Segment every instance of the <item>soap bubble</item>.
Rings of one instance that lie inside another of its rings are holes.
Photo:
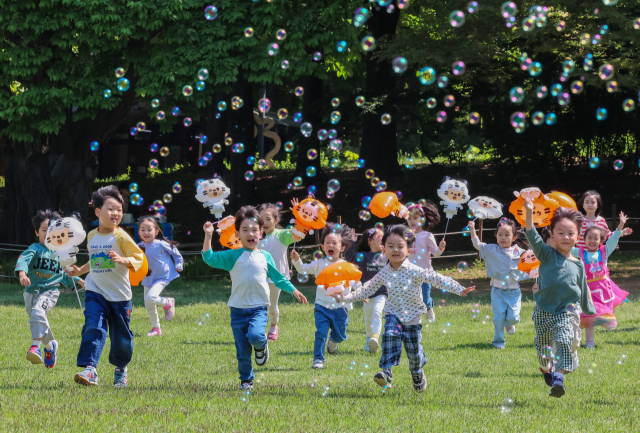
[[[315,260],[319,260],[323,258],[323,254],[321,250],[317,250],[313,253],[313,257]]]
[[[442,123],[446,121],[447,119],[447,114],[445,111],[441,111],[439,112],[438,113],[436,119],[439,123]]]
[[[383,125],[387,125],[391,123],[392,118],[390,114],[386,113],[381,116],[381,122]]]
[[[461,27],[465,22],[465,15],[462,11],[458,10],[454,10],[456,11],[451,12],[449,16],[449,21],[451,25],[451,26],[456,27],[454,28]]]
[[[261,98],[258,102],[259,111],[262,113],[264,113],[268,112],[271,107],[271,102],[269,99],[265,98]]]
[[[317,136],[320,141],[323,141],[327,139],[328,137],[328,132],[324,129],[322,129],[318,131]]]
[[[302,122],[303,116],[302,118],[302,113],[296,112],[295,114],[294,112],[293,118],[294,122],[298,123]]]
[[[532,123],[537,126],[543,124],[544,122],[545,117],[543,112],[537,111],[532,114]]]
[[[332,107],[337,108],[340,104],[340,99],[338,98],[332,98],[331,103]]]
[[[151,159],[149,162],[149,167],[153,169],[157,168],[159,165],[159,163],[157,159]]]
[[[472,14],[478,11],[479,7],[479,5],[477,1],[472,1],[467,4],[467,11],[471,14]]]
[[[304,88],[300,86],[298,87],[296,87],[295,92],[294,90],[295,95],[299,97],[303,95],[304,93]]]
[[[200,144],[206,144],[208,141],[208,137],[205,135],[201,135],[198,139]]]
[[[464,62],[460,61],[457,61],[453,63],[452,68],[452,73],[455,75],[463,75],[466,70],[466,66]]]
[[[462,230],[462,236],[466,237],[470,236],[470,228],[468,227],[464,227]]]
[[[136,183],[131,183],[129,186],[129,191],[132,193],[134,193],[138,191],[139,189],[139,185]]]
[[[635,108],[635,101],[631,99],[626,99],[623,103],[623,108],[625,112],[630,112],[634,110]]]
[[[309,160],[313,160],[317,158],[318,154],[317,150],[315,149],[311,149],[307,151],[307,157]]]
[[[119,68],[116,68],[115,73],[116,78],[120,78],[124,77],[125,73],[125,69],[121,67],[117,67]]]
[[[426,102],[427,108],[431,109],[435,108],[437,104],[437,100],[433,97],[429,97]]]
[[[225,111],[227,108],[227,103],[224,101],[220,101],[217,105],[218,110],[221,111]]]
[[[334,139],[330,141],[330,149],[333,151],[339,151],[342,149],[343,145],[342,141],[339,139]]]
[[[209,5],[211,6],[207,6],[204,10],[204,15],[207,20],[215,20],[218,16],[218,10],[215,6]]]
[[[298,177],[300,176],[296,177],[295,177],[293,181],[294,186],[301,186],[303,182],[303,181],[302,177]]]
[[[546,98],[548,94],[548,90],[546,86],[538,86],[536,89],[536,96],[540,99]]]
[[[288,110],[284,108],[280,108],[277,113],[280,120],[282,120],[288,117]]]
[[[563,21],[558,21],[557,23],[556,21],[555,27],[558,32],[560,32],[564,30],[566,26],[566,23]]]
[[[607,83],[606,88],[609,93],[615,93],[618,89],[618,83],[614,80],[612,80]]]
[[[340,165],[340,160],[335,158],[332,158],[330,162],[330,167],[335,169],[339,167]]]
[[[279,29],[276,33],[276,38],[279,40],[284,40],[286,37],[286,30],[282,29]]]
[[[561,106],[565,106],[569,104],[570,102],[570,96],[568,93],[564,92],[561,92],[557,97],[558,104]]]
[[[99,142],[95,141],[92,141],[90,144],[90,150],[93,151],[97,151],[99,148]]]
[[[319,62],[322,58],[322,53],[320,52],[315,52],[313,55],[313,60],[317,62]]]
[[[245,145],[242,143],[237,143],[232,146],[232,152],[235,153],[243,153],[245,149]]]
[[[624,162],[621,160],[618,160],[614,161],[614,169],[617,170],[622,170],[624,166]]]
[[[137,135],[139,131],[136,127],[132,127],[130,130],[130,135],[135,136]]]
[[[329,199],[334,198],[335,194],[336,193],[332,190],[328,189],[326,192],[326,197]]]
[[[136,128],[140,131],[141,131],[145,130],[146,126],[147,125],[143,122],[138,122],[136,126]]]
[[[599,77],[603,80],[608,80],[613,76],[614,72],[614,68],[612,65],[608,64],[604,64],[599,67],[598,73]]]
[[[525,32],[527,32],[532,31],[535,27],[535,19],[531,17],[528,17],[522,20],[522,27]]]
[[[367,36],[363,38],[362,37],[361,43],[362,49],[365,51],[372,51],[376,46],[376,41],[374,37],[372,36]]]
[[[104,90],[103,94],[105,98],[110,98],[112,95],[112,91],[109,89],[105,89],[107,90]]]
[[[176,182],[172,187],[172,191],[175,193],[180,193],[182,191],[182,187],[180,183],[178,182]]]
[[[405,158],[404,164],[405,168],[409,169],[413,169],[415,166],[415,161],[413,160],[414,159],[410,157],[406,159]]]
[[[433,84],[436,80],[436,72],[434,68],[427,66],[421,69],[419,73],[419,80],[421,84],[425,85],[429,85]]]
[[[189,117],[187,117],[183,119],[183,125],[186,127],[188,127],[192,125],[192,119]]]
[[[212,148],[212,149],[214,153],[218,153],[221,152],[222,148],[223,147],[219,144],[214,144]]]
[[[123,91],[123,92],[128,90],[130,87],[130,83],[128,79],[126,78],[119,78],[121,79],[117,80],[117,86],[118,90]]]
[[[450,107],[455,104],[455,97],[452,95],[448,95],[444,98],[443,102],[446,107]]]
[[[469,123],[471,124],[475,124],[479,123],[481,116],[480,118],[480,113],[476,112],[472,112],[469,116]]]
[[[543,69],[542,65],[541,63],[536,61],[537,62],[533,62],[529,65],[528,70],[530,75],[535,77],[540,75]]]
[[[372,197],[368,196],[366,196],[361,199],[361,204],[364,209],[368,208],[372,199]]]
[[[260,169],[264,169],[267,165],[266,160],[262,159],[261,158],[258,162],[257,167]]]
[[[597,157],[591,157],[589,160],[589,167],[593,169],[598,168],[600,165],[600,159]]]
[[[199,158],[198,161],[199,166],[203,167],[203,166],[207,165],[209,161],[206,157],[203,156]]]
[[[577,80],[572,82],[570,88],[572,93],[577,94],[579,94],[583,92],[584,86],[583,82],[579,80]]]
[[[356,261],[358,262],[362,262],[364,259],[364,254],[362,253],[358,253],[356,256]]]
[[[160,149],[160,155],[163,157],[169,156],[170,150],[169,148],[165,146]]]
[[[515,406],[515,404],[513,400],[509,398],[505,398],[501,403],[500,407],[501,413],[506,414],[512,411]]]
[[[448,86],[449,80],[447,76],[444,76],[442,75],[437,78],[437,86],[440,88],[445,88]]]
[[[252,181],[254,178],[254,172],[250,170],[248,171],[246,171],[244,176],[245,180],[250,181]]]
[[[226,146],[229,146],[233,144],[233,139],[230,137],[226,137],[224,141]]]
[[[627,358],[626,355],[623,354],[619,356],[616,362],[619,365],[624,365],[626,361]]]
[[[130,203],[133,205],[141,205],[143,201],[143,199],[139,194],[135,193],[130,196]]]
[[[267,52],[269,56],[274,56],[278,54],[279,50],[279,45],[276,43],[272,43],[270,44],[269,44]]]
[[[515,3],[511,2],[504,2],[501,7],[502,15],[504,18],[508,18],[516,15],[517,9],[517,7]]]
[[[316,175],[317,171],[315,167],[311,166],[309,166],[306,170],[305,172],[308,177],[313,177]]]
[[[363,168],[365,165],[365,160],[361,158],[357,160],[357,168]]]
[[[365,171],[365,177],[368,179],[370,179],[374,177],[375,175],[375,171],[373,169],[369,169]]]
[[[255,157],[253,156],[249,156],[247,159],[247,164],[250,165],[254,165],[255,161]]]
[[[548,113],[545,117],[545,123],[548,125],[553,125],[555,124],[557,120],[557,116],[553,113]]]
[[[244,36],[248,38],[253,37],[254,33],[254,31],[252,27],[246,27],[244,31]]]
[[[311,124],[308,122],[306,122],[302,124],[300,129],[303,136],[308,137],[306,138],[310,137],[313,129]]]
[[[376,190],[379,192],[385,191],[387,188],[387,183],[384,181],[380,181],[376,187]]]
[[[294,143],[290,141],[286,142],[284,147],[285,151],[289,153],[293,151],[295,146],[294,147]]]
[[[192,95],[193,94],[193,90],[192,86],[188,85],[184,85],[186,86],[183,86],[182,91],[183,95],[187,97]]]
[[[169,203],[171,202],[173,198],[171,194],[168,193],[163,196],[163,200],[165,203]]]
[[[234,96],[231,101],[231,103],[232,109],[237,110],[240,108],[244,105],[244,103],[243,99],[238,96]]]
[[[288,69],[288,68],[290,64],[290,62],[286,59],[281,62],[281,68],[284,69]]]
[[[369,211],[365,210],[361,210],[359,213],[359,217],[364,221],[368,221],[371,217],[371,215]]]
[[[203,68],[199,70],[197,75],[199,80],[206,81],[209,77],[209,71],[205,68]]]
[[[336,179],[332,179],[328,181],[327,188],[336,192],[340,189],[340,182]]]
[[[597,120],[601,121],[606,119],[608,117],[608,113],[606,109],[604,108],[598,108],[596,111],[596,116]]]
[[[364,96],[357,96],[355,102],[357,107],[360,107],[365,104],[366,100]]]
[[[180,114],[180,108],[176,106],[177,107],[173,107],[171,111],[172,116],[176,116]]]
[[[407,60],[403,57],[396,57],[392,62],[392,67],[395,73],[400,74],[405,72],[408,68],[408,64]]]
[[[338,52],[345,52],[347,49],[347,42],[343,40],[337,42],[336,48]]]
[[[516,86],[511,89],[509,93],[511,102],[516,103],[520,103],[524,100],[525,96],[524,88]]]
[[[199,91],[203,91],[206,87],[206,85],[204,81],[198,81],[196,84],[196,89]]]
[[[462,261],[457,264],[457,268],[459,272],[463,272],[468,269],[468,265],[467,262]]]

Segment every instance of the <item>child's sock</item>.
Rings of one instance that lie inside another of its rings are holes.
[[[39,348],[41,345],[41,340],[33,340],[33,344],[31,345],[37,346]]]
[[[271,333],[275,333],[276,331],[277,325],[271,325],[268,332]]]
[[[45,349],[49,350],[49,351],[53,350],[54,346],[53,345],[53,341],[49,341],[48,343],[44,345]]]
[[[391,368],[387,369],[384,369],[383,371],[387,376],[392,377],[392,372]]]

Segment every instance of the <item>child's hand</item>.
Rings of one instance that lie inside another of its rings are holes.
[[[31,284],[30,280],[24,271],[20,271],[19,276],[20,284],[23,286],[30,286]]]
[[[297,289],[293,291],[292,294],[298,301],[299,302],[304,304],[308,304],[307,298],[299,291]]]
[[[369,299],[363,299],[363,303],[369,303]]]
[[[77,284],[79,284],[84,290],[85,288],[85,281],[81,279],[78,282],[77,280]]]
[[[475,230],[475,225],[474,221],[469,221],[468,226],[470,229],[471,230]]]
[[[440,241],[439,246],[441,251],[444,251],[446,247],[446,243],[444,239],[444,238]]]
[[[524,206],[527,212],[528,213],[533,214],[534,206],[534,205],[531,199],[530,198],[526,198],[525,201]]]
[[[355,241],[353,242],[357,241],[357,235],[354,227],[353,229],[352,227],[350,235],[350,240]]]
[[[297,261],[301,258],[300,257],[296,250],[294,248],[291,253],[290,257],[293,261]]]
[[[130,263],[129,259],[125,257],[119,256],[116,252],[112,250],[113,251],[109,251],[108,255],[110,260],[114,263],[119,264],[126,266]]]
[[[292,198],[291,202],[292,206],[291,208],[290,206],[290,210],[293,211],[293,207],[294,207],[299,204],[299,202],[297,198]]]
[[[621,236],[627,236],[632,234],[633,232],[633,230],[631,228],[627,227],[623,229],[622,232]]]
[[[175,267],[177,268],[174,269],[178,272],[182,272],[184,270],[180,268]]]
[[[208,221],[204,224],[203,229],[206,235],[211,236],[212,236],[213,232],[214,232],[214,228],[213,224],[209,221]]]
[[[66,274],[70,277],[79,276],[81,275],[80,268],[79,268],[74,264],[72,265],[71,266],[71,271],[65,269]]]
[[[620,222],[618,228],[618,230],[622,232],[624,230],[624,226],[628,220],[628,216],[627,216],[621,211],[619,215]]]
[[[468,293],[475,290],[475,286],[471,286],[473,287],[465,288],[460,295],[461,296],[466,297]]]
[[[539,290],[539,286],[538,283],[535,283],[532,287],[532,292],[535,293]]]

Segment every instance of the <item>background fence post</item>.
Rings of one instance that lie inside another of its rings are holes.
[[[483,239],[483,219],[478,219],[478,226],[479,232],[478,237],[481,243]],[[478,260],[481,260],[480,255],[480,251],[478,251]]]

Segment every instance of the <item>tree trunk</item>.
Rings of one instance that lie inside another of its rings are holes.
[[[375,112],[365,113],[363,121],[362,139],[360,157],[365,160],[365,167],[361,170],[374,169],[376,176],[383,180],[387,180],[400,175],[402,172],[397,160],[396,113],[393,97],[396,90],[396,79],[390,61],[373,59],[374,52],[367,53],[366,68],[366,97],[368,101],[375,101],[382,102]],[[399,16],[399,9],[397,5],[392,13],[387,13],[386,8],[375,7],[371,18],[367,23],[373,37],[377,40],[385,36],[391,37],[395,34]],[[380,118],[384,114],[390,114],[392,119],[390,124],[383,125]]]

